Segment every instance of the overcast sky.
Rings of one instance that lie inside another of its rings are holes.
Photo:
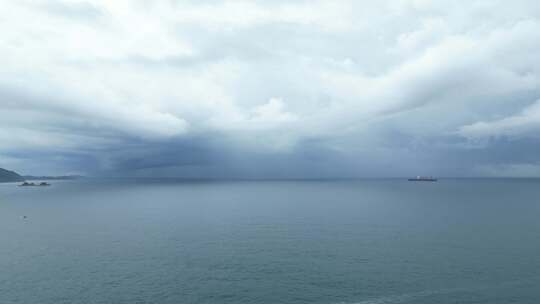
[[[324,177],[441,176],[540,176],[540,0],[498,0],[438,1],[414,0],[370,1],[349,0],[153,1],[133,0],[71,1],[0,0],[0,166],[28,174],[79,174],[125,176],[316,178]]]

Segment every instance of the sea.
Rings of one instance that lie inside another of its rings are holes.
[[[204,303],[213,304],[264,303],[319,304],[470,303],[480,304],[540,303],[540,179],[441,179],[437,182],[409,182],[404,179],[323,180],[257,180],[108,179],[103,180],[52,181],[50,187],[18,187],[14,183],[0,184],[0,304],[21,303],[43,304],[76,303]]]

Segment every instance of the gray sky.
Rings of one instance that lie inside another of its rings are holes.
[[[122,176],[234,177],[349,177],[430,175],[443,176],[540,176],[540,0],[494,0],[442,1],[408,0],[379,1],[335,0],[305,1],[145,1],[141,0],[63,1],[0,0],[0,161],[0,166],[28,174],[65,174],[74,173]]]

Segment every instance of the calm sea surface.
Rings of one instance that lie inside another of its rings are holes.
[[[441,180],[436,183],[414,183],[401,180],[212,182],[206,181],[100,181],[54,182],[52,187],[19,188],[12,184],[0,184],[0,303],[30,303],[43,304],[74,303],[346,303],[376,304],[397,303],[540,303],[540,180],[479,180]]]

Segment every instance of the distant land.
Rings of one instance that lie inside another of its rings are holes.
[[[75,175],[55,176],[40,176],[24,175],[26,176],[21,176],[26,180],[73,180],[77,179],[84,178],[84,176],[79,175]]]
[[[24,177],[13,171],[8,170],[1,168],[0,169],[0,182],[18,182],[23,181],[26,179]]]
[[[53,176],[36,176],[28,175],[22,176],[16,172],[1,168],[0,169],[0,183],[7,182],[21,182],[27,180],[72,180],[76,179],[83,178],[83,176],[77,175]]]

